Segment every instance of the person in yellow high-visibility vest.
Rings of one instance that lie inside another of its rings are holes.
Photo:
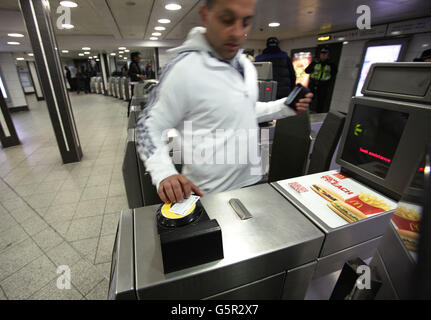
[[[337,68],[335,64],[329,60],[329,52],[328,48],[324,47],[320,51],[319,59],[312,62],[305,70],[306,73],[310,74],[310,83],[309,88],[314,94],[314,100],[312,105],[311,110],[317,113],[324,113],[328,112],[329,108],[329,103],[331,86],[334,82],[336,77],[337,72]]]

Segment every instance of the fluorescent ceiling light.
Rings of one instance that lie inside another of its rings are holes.
[[[24,35],[19,33],[8,33],[8,36],[11,37],[21,38],[25,36]]]
[[[90,56],[88,59],[90,60],[94,58]]]
[[[84,56],[84,54],[82,53],[77,54],[80,56]]]
[[[126,50],[126,47],[120,47],[117,49],[122,50]]]
[[[162,31],[166,30],[166,28],[161,26],[156,26],[154,29],[158,31]]]
[[[150,37],[150,40],[158,40],[158,37]]]
[[[60,5],[65,7],[74,8],[78,6],[77,3],[76,3],[72,1],[62,1],[61,0]]]
[[[62,50],[62,53],[69,53],[69,50]]]
[[[421,47],[428,47],[430,45],[426,43],[421,45],[423,46]]]
[[[12,42],[7,42],[8,45],[20,45],[20,43],[18,42],[10,41]]]
[[[125,52],[123,51],[119,51],[119,54],[123,54]]]
[[[96,59],[97,62],[101,61],[99,60],[101,59]]]
[[[131,51],[127,49],[123,51],[127,53]]]
[[[127,60],[127,57],[122,58],[125,60]]]
[[[84,52],[85,55],[89,55],[91,53],[89,52]]]
[[[113,56],[116,56],[116,53],[112,53],[109,55]]]
[[[96,55],[94,56],[93,57],[93,58],[97,58],[99,56]]]
[[[336,40],[340,41],[344,41],[346,39],[344,37],[340,37]]]
[[[62,24],[62,28],[67,29],[73,29],[74,27],[74,25],[70,24]]]
[[[32,53],[28,53],[28,56],[34,56],[34,54]]]
[[[25,59],[23,57],[19,57],[15,59],[21,61]]]
[[[345,45],[349,43],[348,41],[344,41],[343,44],[344,45]]]
[[[401,34],[401,31],[394,31],[390,33],[393,35],[397,35]]]
[[[280,23],[276,22],[272,22],[274,23],[269,23],[268,26],[271,27],[279,27],[280,25]]]
[[[151,34],[153,35],[151,36],[160,36],[163,34],[159,32],[155,32]]]
[[[167,4],[165,7],[165,9],[173,11],[179,10],[183,7],[181,5],[174,3],[169,3],[171,4]]]
[[[87,51],[91,50],[91,48],[89,47],[83,47],[82,50]]]
[[[171,23],[171,20],[167,19],[159,19],[158,22],[163,24],[167,24]]]
[[[120,55],[119,55],[120,58],[124,56]]]

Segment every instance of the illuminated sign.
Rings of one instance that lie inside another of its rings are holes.
[[[376,158],[384,161],[390,163],[391,161],[391,160],[380,155],[369,151],[365,149],[361,148],[360,147],[360,152],[364,153]]]
[[[316,40],[321,41],[327,41],[331,39],[331,36],[329,35],[325,36],[321,36],[317,38],[319,39]]]
[[[355,126],[354,135],[359,136],[359,134],[363,132],[363,130],[361,128],[361,124],[358,124]]]

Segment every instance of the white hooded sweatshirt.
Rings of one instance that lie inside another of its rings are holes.
[[[182,144],[182,159],[183,165],[182,174],[205,193],[215,193],[239,188],[256,183],[262,178],[261,162],[258,143],[259,135],[258,123],[295,115],[294,111],[284,105],[284,99],[266,103],[258,102],[258,91],[257,74],[254,66],[240,50],[232,61],[224,61],[218,57],[205,38],[206,28],[197,27],[192,29],[183,45],[170,51],[176,55],[164,69],[158,85],[152,90],[150,101],[139,117],[137,125],[137,134],[138,152],[152,178],[153,184],[158,188],[161,181],[168,177],[178,173],[169,155],[169,151],[166,141],[167,131],[174,128],[179,131]]]

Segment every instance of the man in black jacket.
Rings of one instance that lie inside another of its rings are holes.
[[[129,67],[129,69],[128,74],[131,80],[131,81],[135,82],[146,79],[145,78],[145,76],[141,69],[139,64],[142,59],[142,55],[138,52],[135,52],[131,53],[131,59],[132,61]]]
[[[280,99],[289,95],[291,91],[295,86],[296,82],[296,75],[290,58],[287,53],[281,50],[279,46],[279,41],[276,37],[271,37],[267,39],[267,48],[263,52],[263,53],[255,58],[255,62],[272,62],[273,70],[273,80],[277,82],[277,99]]]

